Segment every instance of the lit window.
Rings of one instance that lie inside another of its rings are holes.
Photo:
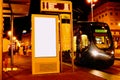
[[[118,26],[120,26],[120,23],[118,23]]]

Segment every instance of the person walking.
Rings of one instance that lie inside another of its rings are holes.
[[[3,37],[3,65],[5,68],[6,69],[7,69],[8,63],[8,56],[9,58],[8,54],[10,45],[10,39],[9,41],[6,34],[4,34]]]

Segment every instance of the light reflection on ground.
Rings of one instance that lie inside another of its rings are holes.
[[[101,77],[108,80],[120,80],[120,76],[107,73],[101,71],[95,70],[90,70],[89,72],[94,75]]]
[[[92,74],[102,78],[106,80],[120,80],[120,60],[115,60],[114,65],[109,68],[101,70],[99,70],[87,67],[77,66],[79,69]]]
[[[13,68],[3,68],[4,73],[5,72],[10,71],[17,71],[19,69],[15,67]]]

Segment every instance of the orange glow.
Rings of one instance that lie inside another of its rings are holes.
[[[12,68],[3,68],[3,71],[6,71],[4,72],[9,71],[17,71],[19,69],[16,67]]]
[[[120,23],[118,23],[118,26],[120,26]]]
[[[16,37],[14,35],[13,40],[16,40]]]
[[[92,1],[93,2],[97,2],[99,0],[87,0],[88,4],[89,3]]]
[[[8,36],[11,36],[12,32],[11,34],[11,31],[8,31]]]

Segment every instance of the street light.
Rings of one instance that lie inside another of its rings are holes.
[[[23,34],[27,33],[27,30],[23,30],[22,32]]]
[[[10,31],[8,31],[8,36],[14,41],[16,40],[16,37],[14,36],[11,38],[12,32]]]
[[[14,42],[16,39],[15,35],[13,38]]]
[[[10,32],[12,31],[8,31],[8,36],[10,37],[12,33]]]
[[[91,3],[91,20],[93,23],[93,7],[96,5],[94,3],[98,1],[99,0],[87,0],[88,3]]]

